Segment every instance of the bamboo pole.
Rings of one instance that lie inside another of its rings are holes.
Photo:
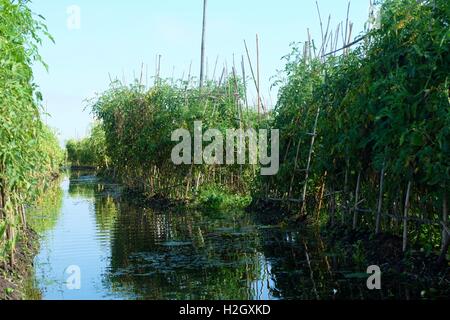
[[[204,77],[205,57],[205,46],[206,26],[206,18],[207,4],[207,0],[204,0],[203,11],[203,20],[202,31],[201,50],[201,58],[200,77],[200,88],[204,87],[203,86]]]
[[[4,203],[5,205],[4,196],[4,192],[3,188],[0,183],[0,220],[3,220],[4,218]]]
[[[358,219],[358,213],[359,197],[361,181],[361,177],[362,173],[361,170],[358,175],[357,182],[357,184],[355,194],[355,202],[353,210],[353,230],[356,230],[357,226]]]
[[[320,216],[320,212],[322,208],[324,196],[326,184],[326,181],[328,174],[327,170],[324,175],[322,185],[320,190],[319,201],[318,210],[317,208],[318,219],[319,221]]]
[[[247,85],[247,81],[246,77],[245,64],[244,57],[242,54],[241,65],[242,72],[244,91],[244,96],[247,113],[249,110],[248,98]]]
[[[440,260],[445,260],[446,255],[448,251],[449,245],[449,241],[450,237],[448,233],[448,201],[447,192],[448,191],[444,190],[443,199],[443,218],[442,222],[443,226],[442,237],[442,242],[441,255]]]
[[[349,205],[349,199],[348,190],[349,172],[349,168],[348,159],[346,162],[346,167],[344,181],[344,202],[345,202],[348,207]],[[342,213],[342,224],[345,225],[346,219],[346,214],[344,213]]]
[[[259,37],[257,33],[256,36],[256,43],[257,61],[257,81],[258,93],[257,91],[258,99],[258,114],[261,114],[261,103],[260,84],[260,61],[259,42]]]
[[[296,155],[294,167],[294,171],[292,175],[290,184],[289,193],[289,198],[292,196],[293,186],[295,178],[295,173],[297,172],[298,166],[298,161],[300,149],[301,143],[301,137],[298,142],[296,153]]]
[[[405,201],[404,215],[403,228],[403,252],[406,252],[407,248],[408,240],[408,218],[410,206],[410,199],[412,183],[411,180],[408,184]]]
[[[324,32],[323,23],[320,10],[317,0],[316,2],[316,6],[319,18],[320,28],[321,32],[321,36],[322,44],[323,44],[325,40],[324,39]],[[321,51],[322,50],[319,50],[319,55]]]
[[[313,285],[313,289],[316,296],[317,301],[318,300],[320,299],[317,289],[314,277],[314,273],[312,267],[311,260],[308,251],[308,247],[305,241],[303,241],[305,250],[305,254],[309,270],[310,270],[310,277]]]
[[[331,226],[334,226],[335,224],[336,206],[336,194],[334,191],[334,186],[332,186],[331,193],[331,209],[330,218]]]
[[[348,35],[349,21],[350,8],[351,4],[349,0],[348,4],[346,20],[345,31],[345,37],[343,39],[343,46],[346,46],[347,44]]]
[[[257,79],[254,72],[253,66],[248,48],[246,41],[244,39],[244,43],[248,60],[252,76],[257,92],[258,97],[260,97],[260,88],[258,85]],[[264,106],[262,103],[262,108],[264,108]],[[259,101],[261,102],[260,99]]]
[[[215,80],[216,72],[219,58],[219,54],[216,58],[216,59],[213,72],[212,79],[214,82]]]
[[[302,198],[302,206],[301,213],[305,213],[306,203],[306,196],[307,190],[310,171],[313,153],[314,151],[314,146],[316,138],[317,132],[318,122],[321,110],[320,105],[317,110],[317,112],[314,127],[312,136],[310,149],[308,158],[307,163],[305,182],[304,184]]]
[[[380,176],[380,186],[378,202],[378,207],[376,221],[376,234],[379,234],[381,230],[381,220],[382,210],[384,186],[384,179],[385,171],[385,167],[384,165],[381,173]]]

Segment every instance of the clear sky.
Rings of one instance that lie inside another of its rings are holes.
[[[85,136],[93,120],[84,101],[109,87],[109,75],[131,82],[134,74],[139,75],[143,63],[150,77],[154,75],[156,55],[161,55],[161,77],[182,78],[183,72],[187,74],[192,60],[192,74],[197,76],[199,72],[203,0],[132,0],[126,1],[112,0],[35,0],[32,4],[33,11],[46,17],[50,33],[55,37],[56,44],[45,40],[41,52],[49,67],[49,72],[39,66],[35,66],[35,79],[44,96],[44,103],[50,116],[45,118],[48,124],[59,131],[61,144],[70,138],[79,138]],[[238,62],[245,51],[243,40],[247,40],[253,59],[255,59],[255,36],[258,32],[260,38],[261,90],[267,104],[275,104],[277,91],[269,92],[271,80],[283,66],[282,57],[290,52],[290,43],[307,40],[307,27],[311,30],[314,38],[320,38],[320,29],[315,0],[208,0],[207,39],[206,53],[209,61],[209,74],[211,78],[217,56],[220,70],[226,62],[231,67],[234,54]],[[324,22],[331,13],[333,28],[346,17],[348,0],[318,0]],[[368,16],[369,0],[354,0],[351,4],[350,18],[354,23],[354,37],[362,32]],[[73,16],[68,13],[68,8],[74,5],[80,8],[80,29],[68,28],[68,19]]]

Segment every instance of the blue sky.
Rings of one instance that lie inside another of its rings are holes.
[[[56,42],[44,41],[41,53],[49,68],[48,72],[40,66],[35,66],[35,80],[43,92],[46,109],[50,116],[45,118],[48,124],[59,131],[61,144],[70,138],[80,138],[86,135],[93,120],[84,101],[109,87],[109,75],[131,82],[134,74],[139,75],[142,63],[148,71],[149,77],[154,76],[156,55],[161,55],[161,77],[182,78],[183,72],[187,74],[192,60],[192,73],[196,76],[199,72],[200,49],[203,0],[168,0],[164,1],[148,0],[113,1],[101,0],[77,0],[67,1],[35,0],[32,5],[33,11],[46,17],[48,27]],[[239,0],[208,0],[207,43],[206,51],[209,63],[210,77],[218,55],[220,69],[226,63],[231,67],[234,54],[239,62],[245,51],[243,40],[247,40],[252,55],[255,56],[255,35],[259,33],[261,57],[261,91],[267,104],[275,104],[277,91],[269,92],[272,77],[283,67],[282,57],[290,52],[290,43],[306,40],[309,27],[315,39],[320,37],[320,27],[314,0],[281,0],[277,1]],[[331,14],[333,27],[346,18],[348,0],[318,0],[324,21]],[[368,16],[369,0],[352,1],[350,17],[354,24],[354,36],[362,32]],[[68,16],[67,9],[74,4],[81,9],[80,30],[70,30],[67,25]]]

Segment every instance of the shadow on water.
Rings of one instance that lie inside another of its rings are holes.
[[[383,282],[383,290],[374,292],[367,289],[367,267],[360,266],[354,261],[346,261],[337,250],[332,251],[317,233],[310,229],[291,231],[259,224],[250,214],[232,210],[210,214],[189,210],[182,212],[158,212],[122,198],[120,186],[102,182],[89,172],[74,172],[61,185],[56,194],[53,208],[44,207],[34,213],[35,217],[48,216],[44,227],[40,219],[32,219],[39,225],[38,230],[42,237],[40,254],[36,257],[36,280],[44,299],[246,299],[252,300],[285,299],[377,299],[418,297],[421,288],[411,288],[396,281]],[[64,272],[70,266],[79,266],[81,286],[78,290],[69,290],[65,282],[70,276]]]

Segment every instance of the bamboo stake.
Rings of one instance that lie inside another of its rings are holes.
[[[320,55],[323,56],[325,52],[329,38],[329,29],[331,21],[331,14],[328,19],[326,31],[324,36],[323,37],[323,41],[321,47],[321,49],[319,51]]]
[[[447,192],[445,189],[443,196],[443,218],[442,222],[443,226],[442,237],[442,244],[440,260],[445,260],[446,255],[448,251],[449,245],[449,241],[450,237],[448,233],[447,226],[448,228],[448,201]]]
[[[160,83],[160,73],[161,63],[161,59],[162,55],[158,55],[157,60],[157,67],[156,80],[155,80],[157,85],[161,84]]]
[[[380,186],[378,202],[378,207],[376,221],[376,234],[379,234],[381,230],[381,221],[382,209],[383,195],[384,189],[383,191],[384,185],[384,179],[385,171],[385,167],[384,165],[381,173],[380,176]]]
[[[206,26],[206,18],[207,4],[207,0],[204,0],[203,11],[203,20],[202,31],[201,50],[201,59],[200,78],[200,88],[204,87],[203,86],[204,77],[205,57],[205,46]]]
[[[320,190],[319,201],[319,203],[317,211],[318,217],[318,221],[319,221],[321,209],[322,209],[323,202],[325,190],[326,185],[326,181],[328,173],[327,171],[326,171],[323,178],[323,182]]]
[[[321,34],[322,45],[324,42],[324,34],[323,23],[320,10],[317,0],[316,2],[316,6],[319,18]],[[321,51],[319,49],[319,55]]]
[[[348,186],[349,174],[349,168],[348,159],[346,162],[346,168],[344,182],[344,200],[347,206],[349,206]],[[346,220],[345,218],[346,216],[343,212],[342,215],[342,224],[345,225]]]
[[[351,21],[349,27],[349,32],[348,36],[347,43],[351,43],[351,40],[353,28],[353,24]],[[348,53],[350,47],[349,46],[346,50],[346,53]]]
[[[312,56],[312,36],[311,36],[309,28],[307,30],[308,39],[309,53],[310,60]]]
[[[305,213],[306,203],[306,196],[307,190],[310,171],[313,153],[314,151],[314,146],[316,138],[317,132],[318,122],[321,110],[321,108],[319,105],[317,112],[314,127],[309,154],[307,164],[305,181],[303,190],[302,199],[302,208],[301,213]]]
[[[4,193],[3,189],[0,183],[0,220],[3,220],[4,218],[4,211],[3,213],[4,207]]]
[[[248,60],[252,76],[257,92],[258,98],[260,95],[260,89],[257,82],[253,67],[253,64],[252,64],[250,55],[246,41],[244,39],[244,43]],[[261,106],[264,108],[264,105]]]
[[[351,4],[349,0],[348,4],[346,20],[345,33],[345,37],[343,39],[343,46],[346,46],[347,44],[348,35],[349,21],[350,8]]]
[[[214,64],[214,69],[212,77],[212,80],[215,81],[216,72],[219,58],[219,54],[216,58],[215,65]]]
[[[361,179],[361,174],[362,176],[361,170],[358,175],[357,182],[357,184],[355,194],[354,214],[353,217],[353,230],[356,230],[357,226],[358,216],[358,212],[359,198]]]
[[[246,75],[245,66],[244,56],[242,55],[241,63],[242,73],[244,89],[244,95],[245,103],[247,111],[248,112],[249,107],[248,100],[247,83]]]
[[[297,172],[298,165],[298,161],[300,149],[301,143],[301,137],[298,142],[296,153],[295,163],[294,168],[294,173],[292,174],[290,186],[289,191],[289,199],[292,195],[293,187],[295,177],[295,173]]]
[[[259,43],[259,37],[257,33],[256,38],[256,42],[257,60],[257,81],[258,93],[257,91],[258,97],[258,114],[261,114],[261,103],[260,84],[260,62]]]
[[[407,248],[408,240],[408,219],[410,204],[410,197],[412,184],[411,180],[408,184],[406,195],[404,212],[403,231],[403,252],[406,252]]]
[[[313,285],[313,289],[315,293],[317,300],[321,299],[319,297],[319,296],[314,278],[314,273],[312,267],[311,260],[308,251],[308,247],[306,243],[307,242],[304,242],[305,252],[307,262],[309,270],[310,270],[310,277]]]
[[[334,185],[331,190],[332,195],[331,198],[331,212],[330,214],[331,226],[334,226],[335,224],[336,206],[336,193],[334,191]]]
[[[143,61],[141,65],[141,70],[139,83],[142,87],[143,81],[144,65]]]

